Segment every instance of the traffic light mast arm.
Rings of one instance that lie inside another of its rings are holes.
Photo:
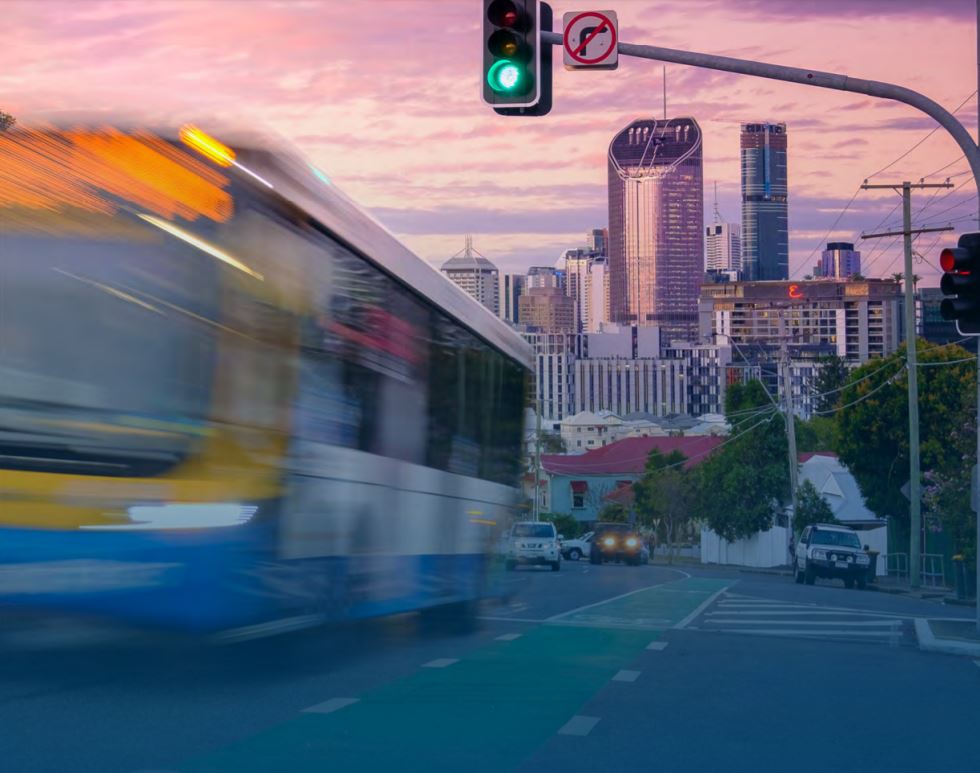
[[[681,64],[801,84],[808,86],[852,92],[906,103],[933,118],[953,137],[969,162],[979,194],[980,192],[980,150],[967,130],[951,113],[931,99],[910,89],[890,83],[854,78],[845,75],[790,67],[728,57],[652,46],[619,42],[618,49],[620,55]],[[562,45],[562,34],[542,32],[541,42]]]

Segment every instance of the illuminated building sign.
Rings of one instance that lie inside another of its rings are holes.
[[[803,290],[799,284],[790,284],[788,287],[788,297],[792,299],[803,299],[805,296]]]

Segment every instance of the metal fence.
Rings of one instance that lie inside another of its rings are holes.
[[[948,588],[945,572],[945,563],[943,554],[926,553],[920,555],[920,578],[922,587],[931,588]],[[901,584],[907,584],[909,580],[909,557],[907,553],[889,553],[884,555],[888,577]]]

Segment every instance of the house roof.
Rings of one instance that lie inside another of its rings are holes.
[[[541,455],[541,466],[549,473],[563,475],[642,474],[648,455],[655,448],[666,455],[676,449],[688,457],[685,468],[693,467],[704,459],[706,455],[724,441],[716,436],[698,436],[672,437],[657,436],[653,437],[629,437],[579,455]]]
[[[836,453],[829,451],[817,451],[813,452],[802,452],[798,454],[799,461],[802,465],[815,456],[825,457],[834,459],[838,458]]]
[[[621,504],[628,507],[633,505],[635,501],[635,492],[632,484],[620,485],[608,493],[603,497],[603,501]]]
[[[841,521],[849,524],[857,522],[866,523],[876,521],[875,514],[868,509],[856,480],[834,453],[827,452],[801,454],[801,479],[810,481],[824,498],[836,518]]]

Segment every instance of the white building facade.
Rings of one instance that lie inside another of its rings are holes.
[[[741,270],[741,226],[737,224],[717,222],[706,226],[705,244],[706,248],[706,270],[714,271],[737,272]]]
[[[443,264],[440,270],[445,276],[496,315],[500,316],[499,275],[497,267],[489,260],[474,250],[471,237],[467,236],[465,249],[451,258]]]

